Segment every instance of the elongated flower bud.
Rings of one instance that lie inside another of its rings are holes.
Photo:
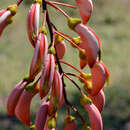
[[[32,77],[32,78],[36,76],[39,72],[40,71],[43,64],[44,64],[44,60],[47,56],[47,53],[48,45],[46,41],[46,36],[42,33],[40,33],[38,37],[37,44],[36,42],[34,53],[32,60],[32,62],[30,68],[30,77]]]
[[[32,99],[36,94],[38,92],[34,90],[34,91],[35,92],[31,91],[24,90],[23,93],[22,93],[17,105],[15,111],[16,117],[22,122],[26,125],[29,126],[31,125],[30,118],[30,107]]]
[[[100,113],[96,106],[93,104],[92,103],[91,99],[85,95],[83,97],[82,95],[81,101],[80,99],[81,104],[84,108],[86,112],[88,112],[89,119],[90,121],[91,129],[94,130],[103,130],[102,118]]]
[[[45,62],[45,65],[41,76],[40,87],[40,96],[41,98],[45,97],[48,93],[52,85],[54,76],[54,71],[55,65],[54,56],[52,54],[48,54],[48,56]]]
[[[92,0],[75,0],[80,13],[83,23],[84,24],[86,24],[90,18],[93,10],[93,5]]]
[[[17,5],[13,4],[15,5],[12,5],[8,6],[7,10],[4,10],[0,11],[0,38],[1,36],[1,35],[4,29],[8,24],[12,23],[13,19],[13,16],[16,14],[17,10]]]
[[[76,125],[77,127],[76,123],[75,118],[69,115],[65,117],[65,125],[66,123],[64,130],[76,130]]]
[[[24,89],[27,85],[27,82],[21,81],[13,88],[13,89],[9,96],[7,100],[7,109],[8,113],[10,116],[14,116],[16,106],[22,93]]]
[[[51,116],[54,112],[55,113],[59,106],[60,103],[61,105],[62,99],[62,95],[63,97],[62,93],[63,89],[61,78],[61,77],[58,71],[55,70],[55,73],[52,87],[51,96],[49,104],[48,112]]]
[[[92,96],[97,95],[102,88],[104,87],[105,81],[106,80],[104,67],[99,63],[100,64],[96,63],[93,67],[92,69],[91,67],[92,79],[92,91],[90,93]]]
[[[43,102],[40,107],[36,115],[35,124],[35,130],[44,130],[45,125],[47,118],[48,110],[48,106],[49,102]]]
[[[88,113],[91,127],[91,130],[103,130],[102,118],[100,113],[94,104],[86,104],[84,107],[85,109]]]
[[[35,46],[35,42],[38,36],[39,24],[39,19],[40,7],[40,3],[36,3],[32,4],[29,10],[27,17],[27,28],[28,36],[30,41],[34,48]]]
[[[99,112],[102,112],[103,108],[105,104],[105,96],[103,90],[99,90],[101,91],[97,94],[98,95],[92,96],[89,94],[88,93],[88,97],[90,97],[94,105],[98,108]]]

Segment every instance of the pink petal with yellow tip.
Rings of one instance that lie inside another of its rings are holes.
[[[46,130],[44,129],[47,118],[48,110],[48,106],[49,102],[43,102],[40,107],[36,115],[35,124],[35,130]]]
[[[8,95],[7,104],[7,109],[8,113],[10,116],[14,116],[16,106],[22,93],[24,89],[27,85],[29,83],[22,81],[20,81],[13,89],[9,96]]]
[[[101,114],[100,113],[94,104],[86,104],[84,107],[86,111],[87,112],[88,112],[89,119],[90,121],[91,130],[103,130],[103,126]]]
[[[90,18],[92,14],[93,9],[93,5],[92,0],[75,0],[80,13],[83,23],[84,24],[86,24]]]
[[[98,63],[100,64],[96,63],[93,67],[92,69],[91,67],[92,79],[92,88],[91,95],[93,96],[98,94],[100,90],[104,87],[105,81],[106,80],[105,71],[102,65],[103,64]]]
[[[28,126],[32,125],[31,124],[30,119],[30,107],[32,99],[36,94],[36,92],[33,92],[24,90],[22,94],[23,95],[21,95],[15,110],[16,117],[23,123]]]
[[[64,41],[59,42],[61,43],[56,44],[56,48],[57,54],[59,59],[62,59],[65,54],[66,50],[66,45]]]
[[[74,30],[80,35],[81,39],[82,42],[81,42],[80,46],[84,47],[82,48],[86,50],[86,57],[89,67],[90,65],[91,69],[96,62],[97,57],[99,49],[98,44],[98,42],[95,36],[88,28],[88,27],[82,24],[78,24],[75,28]]]
[[[92,96],[89,94],[88,93],[88,97],[90,97],[94,105],[98,108],[99,112],[102,112],[103,108],[105,104],[105,96],[103,90],[99,90],[101,91],[97,94],[98,95]]]

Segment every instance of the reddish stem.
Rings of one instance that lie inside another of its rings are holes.
[[[54,1],[49,1],[49,2],[54,4],[64,6],[76,9],[76,7],[72,5],[68,4],[66,4]],[[48,1],[47,1],[47,2],[48,2]]]
[[[55,29],[55,33],[56,33],[61,36],[70,43],[74,46],[80,51],[81,49],[79,46],[69,39],[68,38],[67,39],[65,35],[56,30]]]
[[[61,60],[59,60],[60,62],[69,66],[77,71],[81,74],[84,74],[82,72],[71,64]]]
[[[43,18],[42,26],[45,26],[46,20],[47,11],[45,9],[44,13]]]
[[[18,0],[17,2],[17,6],[19,6],[21,4],[23,0]]]
[[[51,2],[50,1],[46,1],[48,5],[49,4],[50,5],[59,11],[67,18],[69,18],[68,14],[63,11],[62,9]]]

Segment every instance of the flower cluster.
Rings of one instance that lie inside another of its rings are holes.
[[[29,10],[27,17],[27,30],[28,38],[31,44],[34,49],[34,51],[30,66],[29,74],[22,79],[13,89],[8,98],[7,103],[7,110],[9,115],[12,116],[16,115],[16,116],[21,122],[30,127],[30,129],[41,130],[55,130],[56,128],[57,110],[64,104],[66,104],[67,112],[65,119],[65,130],[74,130],[77,128],[76,123],[76,118],[80,118],[82,125],[82,130],[102,130],[103,126],[101,114],[105,103],[104,89],[104,85],[109,79],[109,71],[108,69],[101,59],[101,44],[100,40],[95,32],[89,27],[85,25],[89,20],[92,14],[93,10],[93,4],[91,0],[75,0],[76,4],[76,7],[72,5],[46,0],[34,0]],[[79,94],[81,94],[81,98],[80,103],[88,114],[90,123],[86,122],[83,117],[73,104],[70,103],[67,97],[67,92],[64,81],[64,77],[68,78],[74,85],[79,91]],[[72,37],[62,32],[60,32],[52,22],[50,18],[48,9],[47,4],[53,7],[62,13],[66,18],[68,23],[68,27],[78,35],[78,37]],[[65,40],[72,45],[72,46],[79,51],[80,67],[82,69],[88,66],[91,73],[86,73],[82,71],[66,61],[62,60],[65,54],[66,50],[66,45]],[[0,36],[7,25],[12,22],[13,17],[17,11],[17,7],[21,4],[23,0],[18,0],[17,4],[9,6],[6,10],[0,11]],[[37,113],[34,125],[31,123],[30,114],[30,105],[32,99],[38,93],[42,101],[43,101]],[[81,20],[77,18],[73,18],[67,15],[58,5],[69,7],[74,9],[78,7],[79,13],[80,11]],[[76,70],[80,75],[69,72],[64,72],[61,64],[64,64]],[[72,76],[79,79],[83,85],[81,88],[71,77]],[[43,20],[40,26],[40,9],[42,6]],[[73,117],[70,112],[70,108],[76,113],[77,117]],[[50,44],[48,42],[48,35],[46,27],[46,22],[49,30]]]

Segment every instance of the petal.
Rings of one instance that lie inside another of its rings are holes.
[[[21,81],[13,88],[13,89],[9,96],[8,95],[7,104],[7,109],[8,113],[10,116],[14,116],[16,106],[22,93],[24,89],[27,85],[27,82]]]
[[[49,102],[43,102],[40,107],[36,115],[35,124],[35,130],[43,130],[47,119],[48,107]]]
[[[92,96],[89,94],[88,93],[88,97],[90,97],[94,105],[98,108],[99,112],[102,112],[103,108],[105,104],[105,96],[103,90],[99,90],[101,91],[97,94],[98,95]]]
[[[86,24],[90,18],[93,10],[93,5],[92,0],[76,0],[76,3],[80,13],[83,23],[84,24]]]
[[[31,124],[30,119],[30,107],[32,99],[36,94],[35,92],[28,91],[24,90],[22,94],[23,95],[21,95],[15,110],[16,117],[23,123],[28,126],[32,125]]]
[[[64,41],[61,42],[57,44],[56,43],[56,48],[57,54],[59,59],[62,59],[66,51],[66,45]]]
[[[102,118],[100,113],[94,104],[88,104],[84,106],[85,109],[88,113],[89,118],[91,127],[92,130],[103,130],[103,127]]]
[[[92,69],[91,67],[92,79],[92,87],[93,85],[91,93],[92,97],[93,96],[99,93],[99,92],[104,86],[106,78],[105,75],[105,71],[103,67],[100,63],[98,64],[97,62],[93,67]]]
[[[91,67],[95,64],[97,57],[99,49],[98,44],[98,42],[96,38],[93,34],[88,28],[88,27],[82,24],[78,24],[75,28],[75,31],[80,35],[82,43],[83,49],[87,50],[86,51],[86,55],[87,61],[90,67]]]

